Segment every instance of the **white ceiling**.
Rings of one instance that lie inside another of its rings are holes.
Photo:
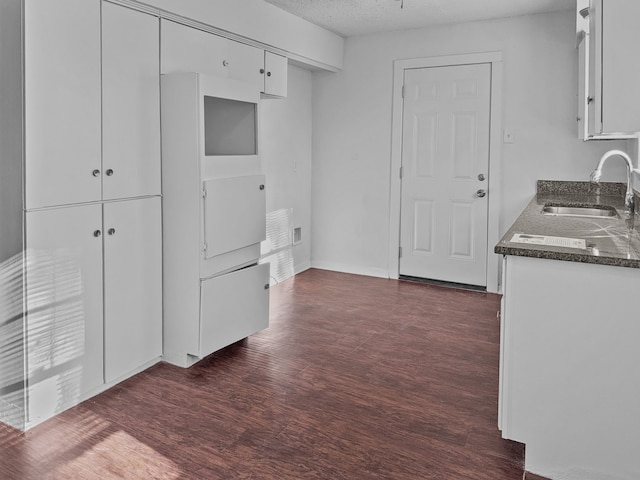
[[[575,9],[575,0],[264,0],[310,22],[332,31],[344,37],[396,30],[400,30],[447,24],[556,11]]]

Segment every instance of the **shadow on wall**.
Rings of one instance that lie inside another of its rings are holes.
[[[294,263],[292,248],[292,234],[293,226],[291,209],[280,209],[267,213],[266,224],[266,240],[261,243],[261,252],[260,263],[270,263],[270,284],[273,285],[278,283],[291,277],[295,274]]]
[[[18,255],[0,264],[0,420],[16,428],[23,429],[30,423],[47,418],[79,402],[82,389],[83,375],[83,359],[85,351],[85,315],[83,301],[83,280],[81,270],[76,260],[77,252],[37,250],[28,250],[26,256]],[[26,285],[26,316],[23,307],[23,285]]]

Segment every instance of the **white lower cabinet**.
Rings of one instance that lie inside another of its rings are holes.
[[[102,262],[102,205],[95,204],[82,206],[27,212],[26,217],[27,246],[26,257],[26,382],[26,426],[32,426],[80,402],[103,384],[103,303]]]
[[[162,353],[162,288],[161,209],[159,196],[131,201],[113,202],[104,205],[104,248],[105,380],[108,384],[130,375],[151,362],[157,361]]]
[[[525,443],[525,469],[548,478],[592,480],[640,478],[640,463],[636,454],[640,439],[640,384],[637,373],[640,351],[637,346],[640,330],[635,299],[640,287],[640,269],[512,256],[505,256],[504,301],[502,305],[500,423],[503,437]]]
[[[209,279],[203,280],[201,284],[201,312],[199,349],[198,356],[203,357],[267,327],[268,323],[269,299],[269,264],[261,264]]]
[[[26,399],[26,427],[33,426],[101,391],[105,386],[136,372],[158,360],[161,354],[161,252],[160,197],[150,197],[136,200],[33,211],[26,213],[26,339],[25,358],[27,384]]]

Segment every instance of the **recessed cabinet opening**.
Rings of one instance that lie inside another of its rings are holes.
[[[209,96],[204,96],[204,124],[205,156],[225,155],[229,156],[238,155],[257,155],[256,128],[256,104],[254,103]]]

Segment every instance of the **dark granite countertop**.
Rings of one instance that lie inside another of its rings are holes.
[[[629,217],[623,213],[626,184],[604,182],[597,184],[581,182],[538,181],[536,195],[493,250],[498,254],[519,256],[636,268],[640,268],[640,217],[638,213]],[[618,215],[610,218],[557,216],[543,215],[542,209],[546,203],[576,206],[589,206],[593,205],[614,207]],[[511,241],[515,234],[522,234],[569,238],[585,240],[586,249],[555,246],[515,243]],[[636,212],[640,211],[638,199],[636,192]]]

